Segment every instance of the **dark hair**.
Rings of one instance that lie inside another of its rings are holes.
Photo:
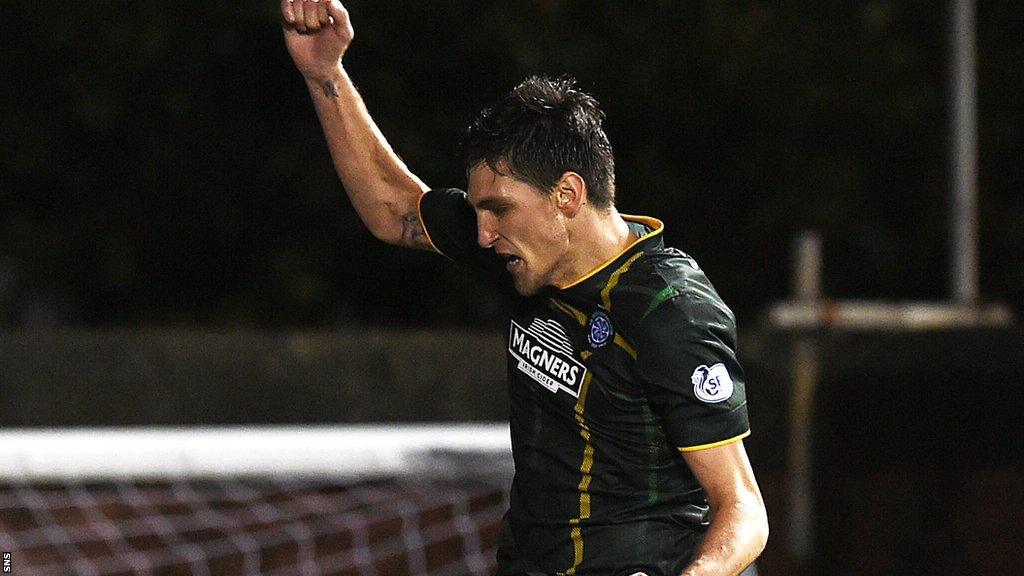
[[[597,208],[608,208],[614,203],[614,159],[610,144],[602,128],[605,116],[592,96],[578,89],[574,79],[566,77],[555,79],[533,76],[523,81],[497,104],[482,111],[463,134],[463,155],[467,171],[483,161],[496,172],[502,164],[510,176],[548,193],[566,171],[577,172],[587,185],[590,201]]]

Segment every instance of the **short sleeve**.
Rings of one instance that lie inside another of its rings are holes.
[[[421,222],[431,244],[437,252],[456,262],[478,269],[497,274],[504,271],[504,262],[491,250],[481,248],[477,243],[477,225],[475,212],[462,190],[449,188],[430,190],[420,197],[419,212]]]
[[[684,451],[693,451],[726,444],[749,435],[744,376],[735,354],[735,323],[732,314],[710,286],[706,285],[684,291],[669,299],[645,317],[636,344],[637,357],[636,364],[640,379],[653,410],[661,417],[666,433],[675,446]]]

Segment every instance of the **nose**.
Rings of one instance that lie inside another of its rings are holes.
[[[477,213],[478,243],[482,248],[491,248],[499,236],[496,231],[494,219],[485,211],[481,211]]]

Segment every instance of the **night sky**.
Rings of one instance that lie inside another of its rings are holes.
[[[931,2],[519,2],[350,2],[357,37],[344,61],[378,123],[412,170],[433,186],[466,186],[457,151],[458,134],[476,112],[530,74],[571,75],[601,102],[607,114],[606,130],[616,151],[619,209],[663,218],[668,242],[695,256],[743,324],[754,322],[767,304],[790,295],[791,240],[804,229],[820,230],[825,242],[825,292],[838,298],[939,299],[948,296],[949,143],[948,20],[944,5]],[[64,4],[44,18],[29,10],[9,10],[1,66],[4,112],[0,120],[0,324],[6,326],[337,327],[351,325],[492,325],[498,309],[496,297],[439,257],[381,245],[361,226],[334,174],[308,95],[283,46],[275,2],[95,2]],[[1008,0],[978,3],[981,299],[1020,308],[1024,302],[1024,209],[1021,119],[1024,7]]]

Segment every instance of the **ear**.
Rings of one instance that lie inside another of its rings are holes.
[[[571,218],[575,216],[579,211],[588,201],[588,191],[585,183],[582,177],[576,172],[569,171],[564,173],[555,185],[553,194],[557,207],[566,217]]]

